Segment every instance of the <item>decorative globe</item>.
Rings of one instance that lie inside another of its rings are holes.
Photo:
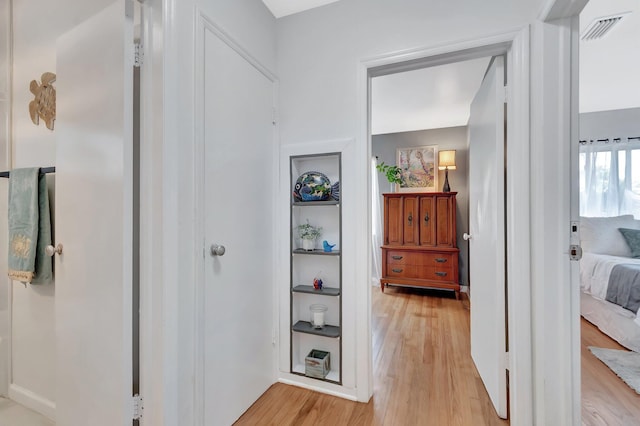
[[[308,171],[299,176],[296,182],[293,193],[294,199],[298,201],[323,201],[331,199],[332,191],[332,187],[330,181],[327,176],[320,172],[312,171]]]

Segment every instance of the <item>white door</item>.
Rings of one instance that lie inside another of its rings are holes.
[[[469,205],[471,239],[469,241],[471,328],[471,355],[492,402],[499,416],[503,418],[507,417],[507,398],[505,348],[506,341],[505,304],[505,250],[504,175],[505,171],[504,148],[505,140],[504,123],[504,66],[502,57],[495,57],[471,105],[469,124]]]
[[[56,413],[58,425],[91,425],[98,426],[131,425],[132,353],[132,99],[133,43],[131,3],[119,0],[60,37],[57,43],[57,71],[56,170],[55,241],[63,244],[63,254],[55,257],[56,293],[55,297],[57,345],[57,378]]]
[[[204,407],[206,425],[230,425],[274,382],[275,371],[273,337],[273,234],[274,155],[275,151],[273,123],[274,83],[243,56],[211,32],[206,31],[204,46],[203,94],[204,108],[204,212],[205,243],[204,304]],[[226,248],[224,255],[211,255],[210,247],[214,243]]]

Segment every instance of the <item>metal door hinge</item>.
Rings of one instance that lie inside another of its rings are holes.
[[[143,408],[143,399],[141,395],[137,394],[136,394],[132,396],[132,416],[133,420],[138,420],[142,418],[144,406]]]
[[[138,68],[142,66],[143,60],[143,56],[144,52],[143,47],[140,43],[135,43],[134,48],[134,67]]]
[[[504,367],[506,370],[510,370],[510,356],[509,352],[505,352],[504,355],[503,360],[504,358]]]
[[[503,88],[503,102],[506,103],[508,102],[508,86],[505,85]]]
[[[569,250],[570,259],[573,261],[577,261],[581,260],[582,256],[582,249],[580,245],[570,245]]]

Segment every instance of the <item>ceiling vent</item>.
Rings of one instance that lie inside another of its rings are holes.
[[[618,25],[624,16],[628,15],[630,12],[622,13],[605,17],[597,18],[592,21],[582,33],[581,40],[588,41],[600,39],[610,32],[612,28]]]

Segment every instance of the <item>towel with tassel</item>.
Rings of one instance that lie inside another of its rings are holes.
[[[51,228],[48,193],[45,175],[41,175],[38,168],[13,169],[10,174],[9,189],[9,208],[8,212],[9,232],[9,243],[8,274],[11,279],[27,283],[38,284],[50,281],[52,277],[52,264],[51,257],[47,256],[45,252],[46,247],[51,244]]]

